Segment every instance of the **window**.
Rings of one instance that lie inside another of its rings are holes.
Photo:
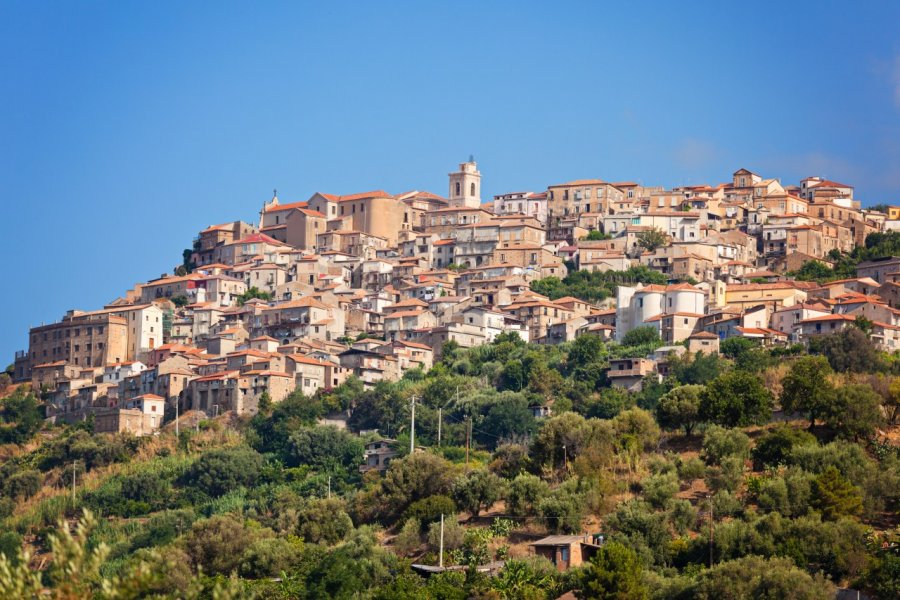
[[[456,182],[455,187],[455,195],[457,196],[461,195],[461,186],[460,182]]]
[[[476,187],[474,182],[470,184],[470,196],[473,196],[473,198],[476,194]]]

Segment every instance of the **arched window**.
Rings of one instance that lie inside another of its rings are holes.
[[[461,194],[461,187],[459,182],[456,182],[456,187],[455,185],[456,192],[455,190],[455,195],[458,196]]]
[[[470,195],[474,197],[476,194],[475,190],[476,188],[475,183],[471,183],[470,186]]]

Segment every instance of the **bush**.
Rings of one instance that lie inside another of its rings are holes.
[[[744,465],[744,460],[736,456],[728,456],[722,460],[720,464],[709,468],[707,472],[707,483],[711,490],[725,490],[731,492],[737,491],[743,481]]]
[[[301,545],[283,538],[257,540],[248,546],[242,555],[239,569],[241,576],[253,579],[268,577],[275,577],[288,570],[300,561],[302,554]]]
[[[706,464],[699,458],[694,457],[684,461],[679,461],[677,465],[677,470],[679,478],[683,481],[689,482],[704,477],[706,472]]]
[[[738,429],[726,429],[715,425],[708,428],[703,438],[703,456],[707,464],[720,464],[726,457],[736,457],[743,460],[749,456],[750,441],[748,436]]]
[[[421,544],[421,522],[415,518],[408,518],[394,540],[394,548],[397,554],[402,557],[408,556],[417,550]]]
[[[657,508],[661,508],[679,491],[679,483],[677,477],[673,472],[648,476],[641,482],[642,492],[642,497],[653,506]]]
[[[292,467],[308,465],[316,469],[334,470],[337,466],[347,469],[355,469],[362,461],[364,450],[363,444],[358,437],[351,434],[334,426],[317,426],[315,427],[304,427],[292,433],[288,439],[288,448],[286,454],[286,465]]]
[[[506,499],[506,506],[509,513],[521,517],[533,515],[542,499],[549,494],[549,485],[538,477],[530,474],[520,474],[508,485]]]
[[[747,599],[756,598],[773,598],[796,600],[832,600],[834,593],[834,587],[821,575],[811,576],[805,571],[798,568],[787,558],[772,558],[768,559],[757,556],[749,556],[718,564],[700,574],[697,579],[690,596],[699,600],[714,600],[722,598]]]
[[[215,449],[204,453],[188,470],[182,478],[183,484],[192,486],[212,497],[218,497],[236,488],[243,487],[253,487],[259,479],[259,472],[263,465],[263,457],[255,451],[246,447]]]
[[[444,546],[445,552],[460,548],[463,544],[465,533],[466,530],[459,524],[457,515],[445,515],[444,522]],[[440,533],[441,527],[439,521],[430,525],[428,529],[427,538],[429,546],[434,550],[438,550],[440,545]]]
[[[569,493],[564,490],[556,490],[539,501],[537,508],[538,515],[545,520],[547,528],[558,533],[577,533],[581,532],[585,511],[584,502],[580,496]]]
[[[156,473],[148,471],[142,471],[135,474],[124,477],[121,483],[121,493],[124,498],[139,502],[143,502],[156,509],[167,504],[171,497],[171,484]]]
[[[423,527],[427,527],[431,523],[440,520],[441,514],[447,515],[456,514],[457,510],[456,504],[450,497],[443,495],[435,495],[415,502],[411,504],[405,513],[406,519],[415,519],[419,520]]]
[[[266,530],[250,529],[239,519],[231,515],[217,515],[206,520],[195,522],[185,539],[185,549],[196,565],[202,567],[205,572],[211,574],[229,574],[237,568],[243,559],[244,552],[258,540],[271,537],[271,532]]]
[[[460,508],[470,513],[472,517],[477,517],[482,509],[487,509],[503,495],[503,480],[489,471],[483,470],[475,470],[458,478],[454,483],[452,487],[453,498]]]
[[[6,481],[3,485],[3,494],[17,500],[26,499],[34,495],[41,489],[43,478],[40,472],[36,470],[27,470],[17,472],[8,477]]]
[[[581,578],[582,589],[586,597],[595,598],[611,598],[633,600],[649,600],[649,591],[644,582],[642,576],[643,566],[639,558],[632,549],[620,543],[612,541],[602,546],[583,571]]]
[[[701,395],[699,414],[702,420],[729,427],[746,426],[756,424],[764,424],[771,416],[773,400],[771,393],[765,388],[758,376],[742,371],[733,371],[721,375],[707,384]]]
[[[816,438],[812,434],[785,424],[782,424],[770,432],[760,437],[757,441],[752,453],[755,469],[760,470],[766,467],[773,467],[786,464],[789,456],[794,447],[802,445],[817,444]]]
[[[311,500],[299,513],[299,533],[305,541],[315,543],[334,544],[344,539],[353,529],[353,523],[346,511],[344,502],[337,498]]]

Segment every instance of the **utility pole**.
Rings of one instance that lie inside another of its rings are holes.
[[[441,517],[440,533],[439,556],[439,567],[443,568],[443,561],[444,539],[444,515],[442,512]]]
[[[467,416],[466,439],[466,469],[468,472],[469,464],[470,439],[471,437],[471,417]]]
[[[72,498],[73,508],[75,507],[76,501],[76,471],[77,459],[73,461],[73,467],[72,490]]]
[[[438,447],[442,446],[441,445],[442,422],[442,408],[439,407],[438,412],[438,435],[437,439]]]
[[[568,472],[567,451],[566,446],[562,444],[562,448],[564,453],[564,465],[566,472]]]
[[[712,500],[709,494],[707,496],[709,500],[710,535],[709,544],[709,565],[711,569],[713,565],[714,539],[714,526],[713,505]]]
[[[413,395],[410,399],[411,405],[411,418],[410,441],[410,456],[414,453],[415,424],[415,403],[416,397]]]
[[[179,409],[180,399],[176,399],[175,406],[175,420],[176,438],[179,438],[180,433],[179,430]]]

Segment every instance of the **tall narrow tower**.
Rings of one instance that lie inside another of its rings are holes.
[[[460,163],[458,172],[449,173],[449,202],[451,207],[479,208],[481,204],[480,189],[481,175],[477,168],[477,164],[471,155],[468,162]]]

